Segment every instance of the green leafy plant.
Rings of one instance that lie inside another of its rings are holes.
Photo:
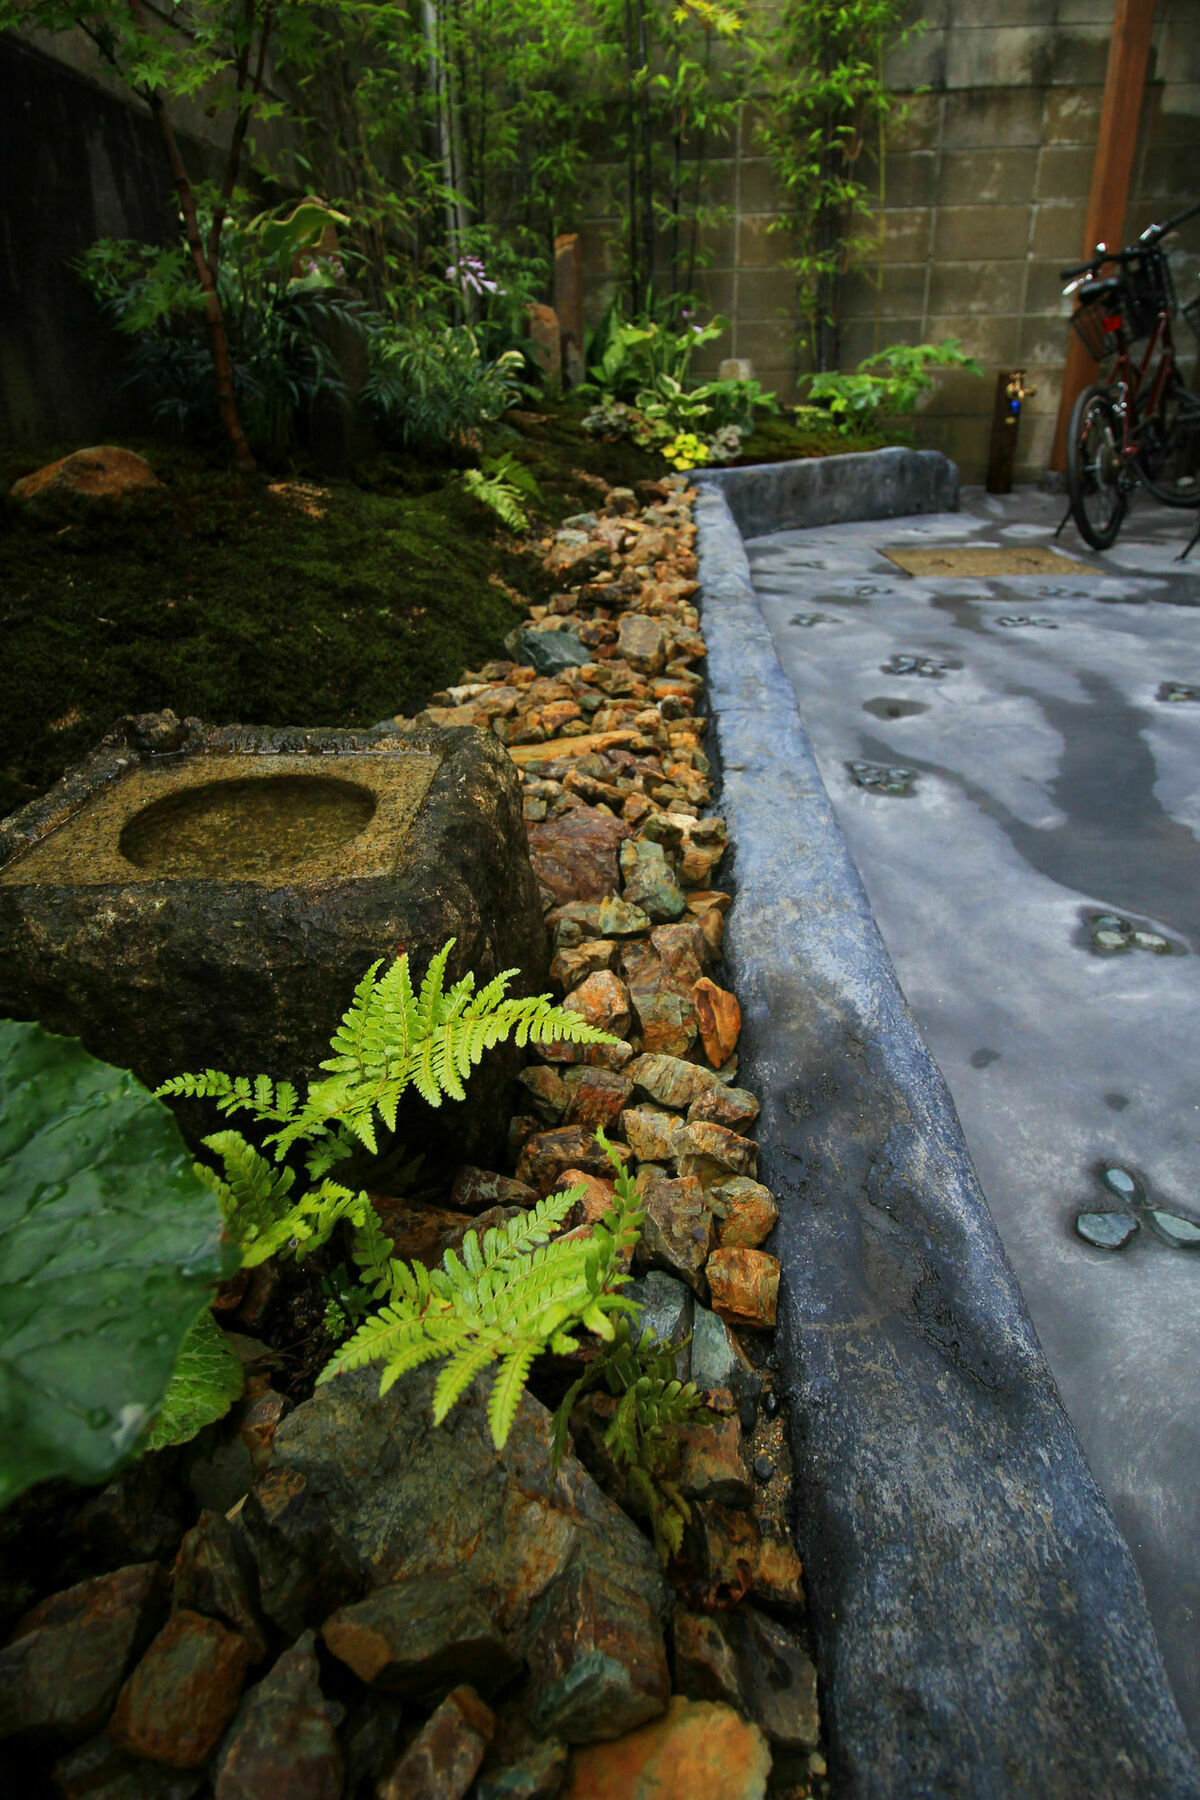
[[[193,1325],[183,1343],[159,1413],[142,1448],[151,1451],[190,1441],[205,1427],[225,1416],[244,1390],[245,1380],[241,1360],[207,1308]]]
[[[578,1330],[587,1329],[608,1342],[614,1339],[613,1314],[636,1312],[635,1304],[620,1292],[643,1217],[632,1183],[614,1157],[618,1175],[612,1207],[586,1236],[554,1236],[583,1190],[575,1189],[551,1195],[500,1229],[466,1233],[461,1256],[448,1249],[438,1270],[393,1258],[376,1266],[371,1280],[384,1305],[349,1338],[318,1378],[323,1382],[344,1371],[380,1360],[385,1365],[380,1388],[384,1392],[403,1374],[429,1360],[444,1360],[434,1391],[433,1421],[439,1424],[477,1376],[496,1365],[488,1406],[489,1426],[497,1449],[506,1442],[533,1361],[543,1352],[568,1355],[579,1349]],[[601,1132],[597,1140],[612,1153]]]
[[[481,468],[466,471],[462,478],[464,489],[475,499],[490,509],[508,529],[521,534],[528,531],[530,522],[522,504],[523,495],[537,491],[536,481],[508,452],[499,459],[484,458]]]
[[[304,1100],[292,1084],[210,1070],[171,1078],[156,1091],[162,1098],[211,1099],[224,1117],[247,1111],[259,1126],[274,1127],[261,1139],[272,1161],[236,1130],[220,1131],[203,1139],[221,1165],[203,1172],[246,1267],[287,1251],[299,1261],[325,1244],[343,1220],[355,1227],[355,1259],[380,1268],[385,1244],[367,1195],[329,1179],[329,1170],[361,1150],[379,1156],[379,1124],[394,1133],[400,1099],[412,1086],[430,1106],[467,1098],[463,1082],[488,1050],[511,1039],[519,1046],[554,1041],[611,1043],[613,1039],[544,996],[509,998],[505,993],[517,970],[503,971],[479,989],[471,972],[446,988],[445,973],[454,938],[431,959],[419,991],[412,987],[407,953],[400,954],[381,976],[382,958],[367,969],[331,1042],[332,1055],[319,1066],[329,1074],[309,1083]],[[283,1161],[294,1148],[300,1149],[311,1187],[297,1194],[298,1172]]]
[[[808,380],[808,403],[796,408],[797,417],[833,416],[839,431],[847,435],[875,428],[885,418],[913,412],[922,394],[934,386],[933,369],[958,365],[977,375],[983,372],[976,360],[962,351],[959,340],[950,337],[938,345],[894,345],[863,361],[855,373],[820,372]]]
[[[422,324],[406,327],[379,324],[368,332],[369,375],[361,394],[362,403],[375,420],[383,437],[400,448],[445,454],[464,445],[483,426],[495,420],[519,398],[522,357],[515,349],[503,352],[494,362],[484,359],[475,332],[467,325]]]
[[[89,1056],[77,1042],[52,1035],[33,1024],[0,1022],[0,1153],[5,1171],[0,1196],[0,1505],[37,1481],[64,1476],[80,1482],[103,1482],[144,1447],[146,1429],[161,1406],[182,1344],[207,1305],[211,1287],[237,1266],[222,1241],[220,1211],[193,1171],[191,1157],[168,1110],[128,1073]]]
[[[680,1549],[683,1531],[691,1516],[690,1506],[671,1475],[677,1459],[677,1434],[681,1429],[711,1422],[712,1417],[693,1382],[681,1383],[674,1373],[675,1347],[658,1345],[648,1330],[635,1345],[627,1317],[619,1320],[603,1355],[571,1386],[554,1415],[553,1456],[555,1468],[564,1454],[571,1414],[583,1395],[603,1385],[617,1402],[601,1438],[636,1501],[649,1518],[656,1547],[664,1565]]]
[[[293,440],[297,417],[322,394],[344,396],[346,389],[331,343],[335,328],[361,333],[368,324],[361,305],[343,290],[344,269],[336,250],[336,229],[346,216],[311,198],[281,216],[270,211],[249,218],[232,211],[224,228],[224,254],[216,274],[234,399],[248,440],[257,452],[279,454]],[[192,278],[186,244],[162,248],[106,238],[91,246],[74,266],[110,322],[130,340],[130,380],[144,382],[154,414],[200,440],[212,432],[212,349],[204,318],[204,296]],[[212,214],[202,207],[196,215],[203,230]]]
[[[870,215],[870,188],[860,169],[866,152],[877,151],[882,202],[885,131],[889,118],[899,110],[883,76],[886,53],[923,26],[903,24],[909,9],[904,0],[786,0],[776,29],[762,40],[758,61],[764,119],[761,135],[785,202],[786,216],[779,228],[791,234],[796,250],[783,264],[796,276],[798,323],[814,367],[821,372],[838,368],[841,294],[846,274],[868,263],[881,241]]]

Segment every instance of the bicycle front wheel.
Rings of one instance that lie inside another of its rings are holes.
[[[1100,387],[1089,387],[1080,394],[1073,409],[1068,439],[1066,477],[1071,511],[1080,534],[1094,549],[1108,548],[1116,539],[1127,507],[1127,496],[1121,480],[1121,431],[1109,392]]]
[[[1181,507],[1200,506],[1200,400],[1175,379],[1166,389],[1155,412],[1139,424],[1139,470],[1148,489],[1164,504]]]

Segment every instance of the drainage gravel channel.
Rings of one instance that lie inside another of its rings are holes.
[[[1070,528],[1052,562],[1062,497],[1029,491],[1002,502],[968,491],[961,510],[954,467],[932,452],[895,451],[697,477],[700,572],[714,727],[737,882],[726,942],[742,1000],[747,1077],[763,1100],[764,1177],[782,1201],[780,1342],[793,1409],[798,1515],[835,1777],[862,1795],[1200,1795],[1200,1771],[1180,1713],[1200,1728],[1194,1500],[1200,1474],[1196,1225],[1200,1195],[1194,1044],[1200,941],[1197,751],[1200,746],[1199,574],[1171,560],[1187,539],[1178,516],[1137,509],[1107,556],[1082,551]]]

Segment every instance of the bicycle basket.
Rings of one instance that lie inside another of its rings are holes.
[[[1071,317],[1070,322],[1091,357],[1099,362],[1116,352],[1118,342],[1115,327],[1109,322],[1120,319],[1119,303],[1102,300],[1093,300],[1078,307]]]

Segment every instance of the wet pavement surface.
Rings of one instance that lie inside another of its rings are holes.
[[[1097,555],[1066,525],[1061,573],[980,578],[907,576],[881,553],[886,549],[1050,545],[1066,499],[1027,488],[1001,500],[966,489],[961,512],[775,534],[746,543],[759,601],[902,986],[951,1089],[985,1193],[1074,1426],[1139,1565],[1174,1689],[1194,1739],[1200,1740],[1200,793],[1200,546],[1178,564],[1195,517],[1136,502],[1113,549]]]

